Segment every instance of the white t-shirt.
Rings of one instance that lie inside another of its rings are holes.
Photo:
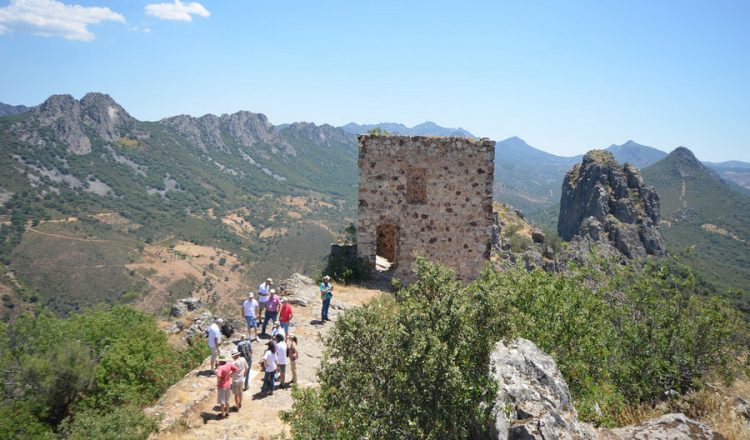
[[[274,327],[274,328],[272,331],[272,339],[275,339],[275,337],[277,334],[281,334],[285,339],[287,337],[283,328],[279,327],[278,328]]]
[[[271,372],[275,371],[277,367],[276,362],[276,358],[274,354],[269,350],[267,350],[264,355],[264,358],[265,372]]]
[[[279,365],[287,365],[287,343],[283,341],[276,343],[276,360]]]
[[[256,311],[259,306],[258,301],[253,298],[249,298],[244,301],[242,305],[244,310],[244,316],[249,317],[254,317],[257,315]]]
[[[221,342],[221,338],[222,334],[220,329],[217,323],[213,323],[208,330],[208,346],[214,348],[218,345],[216,344]]]
[[[236,360],[234,361],[234,365],[239,369],[231,375],[233,383],[242,383],[244,380],[244,373],[249,367],[246,360],[241,356]]]
[[[258,286],[258,301],[262,303],[267,302],[269,298],[269,296],[270,286],[265,282],[264,282]]]

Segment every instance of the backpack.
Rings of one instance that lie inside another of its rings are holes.
[[[252,353],[252,345],[250,341],[244,340],[237,345],[237,349],[246,360],[250,360]]]

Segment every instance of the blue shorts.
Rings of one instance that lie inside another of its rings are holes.
[[[247,328],[257,328],[258,326],[255,317],[249,316],[245,316]]]

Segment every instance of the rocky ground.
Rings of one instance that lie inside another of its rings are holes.
[[[196,439],[265,439],[286,432],[288,427],[279,419],[279,412],[292,407],[291,389],[278,390],[271,396],[260,398],[259,393],[263,376],[259,364],[264,348],[265,339],[255,343],[249,391],[245,393],[241,409],[232,408],[228,419],[217,419],[218,410],[215,387],[216,379],[211,373],[208,360],[167,391],[157,404],[147,409],[147,413],[162,416],[161,431],[152,438],[156,440]],[[332,327],[341,312],[350,307],[366,302],[382,293],[377,289],[337,285],[330,313],[333,322],[323,324],[320,320],[320,310],[321,302],[315,286],[309,278],[296,275],[287,281],[287,289],[293,293],[294,316],[290,332],[299,338],[300,359],[297,364],[299,387],[316,386],[316,373],[319,367],[323,349],[322,340]],[[240,339],[240,334],[226,339],[221,351],[229,354]],[[287,370],[287,378],[292,376]]]

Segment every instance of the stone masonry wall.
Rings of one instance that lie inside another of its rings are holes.
[[[492,187],[494,175],[494,141],[454,137],[397,136],[386,135],[360,135],[359,140],[359,166],[360,174],[357,255],[368,258],[374,265],[376,255],[387,256],[395,265],[393,275],[408,281],[412,275],[412,263],[418,254],[453,268],[461,279],[470,280],[478,277],[490,255],[492,220]]]

